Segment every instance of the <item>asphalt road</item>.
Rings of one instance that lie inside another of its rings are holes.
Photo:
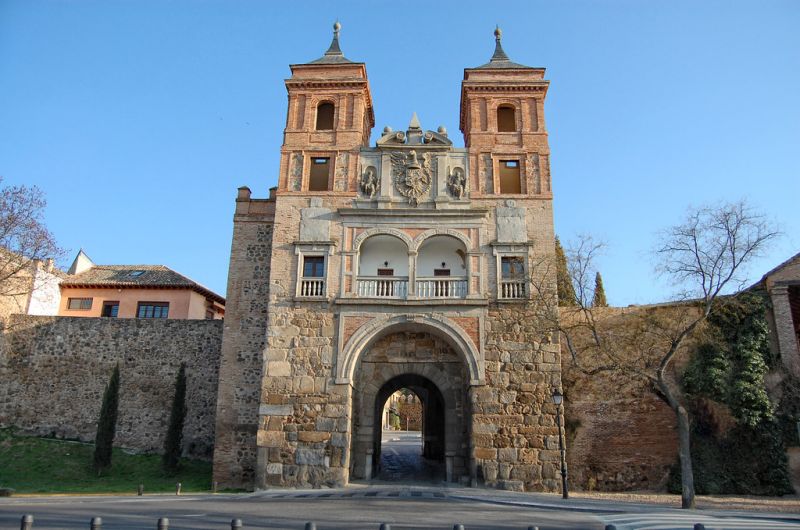
[[[22,514],[34,515],[34,528],[61,529],[88,528],[91,516],[103,517],[103,530],[156,529],[158,517],[169,517],[171,530],[229,529],[232,518],[242,518],[243,528],[302,530],[307,521],[315,522],[318,530],[378,529],[381,523],[390,523],[392,529],[451,530],[456,523],[464,524],[468,530],[524,530],[536,524],[541,529],[603,529],[602,523],[592,515],[461,500],[442,497],[413,496],[414,489],[385,492],[364,490],[350,497],[335,493],[329,498],[319,498],[319,493],[300,499],[297,493],[287,497],[267,497],[260,495],[207,495],[199,496],[91,497],[19,498],[0,501],[0,529],[19,529]],[[384,496],[398,492],[397,496]]]
[[[409,484],[421,484],[426,483],[430,485],[443,483],[445,476],[445,465],[441,463],[421,457],[422,447],[421,433],[417,431],[384,431],[382,435],[382,442],[380,466],[376,482],[385,482]]]

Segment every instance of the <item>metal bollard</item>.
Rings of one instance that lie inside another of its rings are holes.
[[[93,517],[90,521],[90,530],[101,530],[102,526],[102,518],[98,517]]]
[[[704,524],[700,523],[695,523],[693,527],[694,530],[705,530],[705,528]]]
[[[29,514],[25,514],[21,519],[21,530],[30,530],[33,528],[33,524],[34,520],[33,516]]]
[[[218,482],[216,481],[215,480],[212,484],[212,493],[215,494],[218,492]]]
[[[168,530],[169,528],[169,519],[167,518],[158,518],[157,530]]]
[[[380,526],[379,530],[391,530],[391,525],[387,523],[382,523]]]
[[[176,482],[176,495],[181,495],[181,491],[182,485],[179,481],[177,484]]]
[[[307,522],[305,525],[305,530],[317,530],[315,523],[311,522]]]
[[[137,493],[138,496],[142,496],[144,492],[144,488],[143,484],[139,484],[138,486]]]
[[[243,524],[241,519],[232,519],[231,522],[231,530],[239,530],[243,528]]]

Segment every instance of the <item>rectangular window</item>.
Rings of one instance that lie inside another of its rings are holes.
[[[394,274],[394,270],[389,268],[378,268],[377,271],[378,276],[393,276]]]
[[[169,303],[163,302],[139,302],[137,310],[137,318],[168,318]]]
[[[500,193],[505,194],[521,194],[520,168],[520,164],[518,160],[501,160],[499,163],[499,167]]]
[[[101,315],[103,317],[118,318],[119,302],[104,302]]]
[[[305,256],[303,266],[303,277],[308,278],[320,278],[324,276],[324,256]]]
[[[524,259],[521,257],[502,257],[501,262],[502,269],[501,273],[503,279],[518,279],[524,277]]]
[[[327,191],[330,172],[330,158],[322,158],[312,157],[309,178],[309,191]]]
[[[91,310],[93,298],[68,298],[68,310]]]

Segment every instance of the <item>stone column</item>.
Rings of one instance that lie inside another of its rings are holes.
[[[409,251],[409,275],[408,296],[409,298],[417,296],[416,283],[416,273],[417,257],[418,253],[415,251]]]
[[[774,285],[770,290],[770,294],[773,307],[773,312],[779,347],[782,362],[787,370],[795,376],[800,376],[800,355],[792,315],[789,294],[789,287],[786,285]]]

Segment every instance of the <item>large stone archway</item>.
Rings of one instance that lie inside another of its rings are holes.
[[[400,388],[407,387],[417,391],[423,400],[424,428],[424,451],[426,457],[444,462],[446,471],[445,480],[465,483],[470,480],[470,440],[469,436],[470,414],[468,397],[470,374],[461,354],[456,353],[448,342],[426,331],[388,330],[385,335],[373,342],[359,360],[353,374],[351,466],[350,475],[352,479],[371,478],[376,473],[380,455],[380,414],[377,410],[391,393]]]

